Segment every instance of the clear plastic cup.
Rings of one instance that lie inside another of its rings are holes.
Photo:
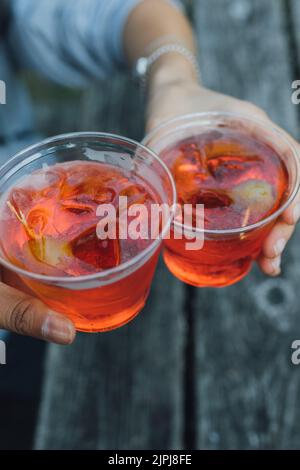
[[[291,139],[282,131],[265,122],[241,115],[230,113],[211,112],[187,115],[167,121],[147,135],[142,143],[157,153],[171,169],[174,159],[167,157],[168,149],[188,138],[193,138],[205,132],[212,131],[236,130],[254,138],[275,150],[286,166],[288,177],[286,182],[285,195],[278,208],[268,216],[263,218],[255,223],[247,224],[230,229],[214,228],[216,229],[194,228],[193,233],[204,240],[203,247],[195,252],[186,249],[186,239],[175,239],[173,231],[185,229],[185,233],[189,232],[188,227],[183,227],[181,223],[175,218],[172,228],[174,236],[169,240],[165,240],[163,255],[167,266],[174,275],[186,283],[200,287],[223,287],[234,283],[243,278],[250,270],[253,262],[260,254],[264,240],[280,215],[291,203],[299,190],[299,157],[296,149]]]
[[[91,274],[75,276],[49,276],[30,271],[11,262],[1,249],[0,254],[0,262],[3,268],[18,275],[27,286],[46,304],[53,309],[64,314],[74,321],[77,331],[96,332],[116,328],[128,322],[141,311],[148,296],[160,251],[162,238],[169,229],[173,215],[176,198],[176,192],[173,180],[168,169],[152,151],[129,139],[105,133],[83,132],[62,135],[47,139],[20,152],[0,168],[0,181],[1,193],[5,194],[19,182],[21,178],[47,166],[65,162],[82,161],[92,161],[100,165],[105,164],[131,172],[149,182],[155,191],[160,203],[167,203],[171,208],[168,219],[164,220],[157,238],[150,240],[146,248],[124,262],[115,267]],[[11,238],[16,234],[11,233]]]

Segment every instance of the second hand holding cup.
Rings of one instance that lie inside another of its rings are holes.
[[[194,206],[199,203],[204,204],[204,227],[194,229],[196,234],[204,240],[203,247],[196,251],[186,249],[186,239],[176,239],[174,233],[180,229],[189,229],[175,218],[173,226],[173,238],[164,242],[164,259],[169,269],[176,277],[189,284],[200,287],[222,287],[235,283],[244,277],[250,270],[253,262],[259,255],[264,241],[277,219],[293,200],[299,189],[299,158],[292,142],[284,133],[262,121],[252,119],[232,113],[222,113],[214,112],[188,115],[173,119],[164,123],[144,138],[143,143],[157,153],[170,169],[175,179],[179,201],[182,206],[189,203]]]

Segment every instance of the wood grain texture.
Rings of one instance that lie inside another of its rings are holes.
[[[286,28],[288,32],[289,43],[290,61],[293,74],[293,80],[300,80],[300,5],[299,1],[295,0],[286,0],[283,4],[286,16]]]
[[[300,369],[291,365],[291,341],[300,337],[300,315],[297,297],[300,274],[300,255],[299,248],[300,234],[298,229],[284,256],[282,277],[275,279],[267,278],[255,268],[245,280],[233,286],[220,290],[198,289],[194,308],[196,347],[196,368],[195,372],[197,404],[197,448],[215,449],[299,448],[300,438],[299,426],[300,412],[298,401],[300,390]],[[255,103],[264,108],[274,120],[295,136],[299,136],[299,125],[296,107],[290,102],[292,75],[285,11],[280,1],[264,0],[200,0],[195,3],[195,18],[197,26],[197,35],[201,50],[201,66],[205,84],[218,90]]]
[[[182,444],[183,414],[182,410],[185,328],[183,286],[167,272],[166,268],[160,262],[147,306],[135,320],[123,328],[108,333],[96,335],[79,334],[74,346],[66,348],[50,346],[46,364],[44,391],[35,447],[47,449],[159,449],[180,448]],[[97,130],[119,133],[138,139],[143,135],[143,108],[136,89],[128,80],[114,79],[109,82],[100,84],[85,94],[78,113],[81,117],[80,129]]]
[[[299,418],[300,369],[290,364],[291,342],[300,336],[299,305],[297,294],[300,275],[299,229],[284,255],[282,276],[277,279],[266,278],[256,267],[247,278],[237,285],[224,289],[187,289],[170,275],[160,263],[147,307],[134,322],[119,330],[101,335],[80,335],[74,346],[68,348],[50,347],[46,367],[44,393],[36,441],[36,448],[75,448],[140,449],[197,447],[213,449],[300,448]],[[219,91],[252,101],[264,108],[277,123],[299,138],[299,109],[291,104],[291,82],[296,79],[300,61],[300,8],[297,0],[187,0],[189,12],[193,11],[200,51],[201,67],[205,84]],[[113,77],[74,99],[60,104],[60,112],[45,105],[39,108],[40,127],[48,133],[76,130],[99,130],[122,133],[136,139],[142,138],[144,124],[143,109],[136,90],[128,80]],[[292,17],[287,15],[286,3],[291,7]]]

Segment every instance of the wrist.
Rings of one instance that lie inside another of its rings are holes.
[[[157,87],[161,88],[166,86],[189,84],[199,84],[199,77],[196,69],[190,61],[182,55],[175,52],[169,52],[156,61],[157,62],[153,65],[149,74],[149,92],[152,93]]]

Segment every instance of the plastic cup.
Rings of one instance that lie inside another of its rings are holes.
[[[264,241],[277,219],[291,203],[299,190],[299,158],[292,140],[282,131],[265,122],[232,113],[211,112],[188,115],[173,119],[164,123],[146,136],[142,143],[157,153],[171,169],[172,163],[163,157],[168,149],[187,138],[191,138],[207,131],[238,130],[266,144],[276,151],[286,166],[288,175],[286,186],[285,196],[280,205],[272,214],[255,223],[231,229],[215,229],[195,228],[194,232],[199,238],[203,237],[204,243],[202,248],[197,251],[186,250],[186,239],[176,240],[174,236],[169,240],[165,240],[163,254],[165,262],[169,269],[176,277],[189,284],[200,287],[222,287],[235,283],[244,277],[250,270],[253,262],[259,255]],[[172,228],[173,232],[183,230],[183,226],[175,218]],[[184,227],[187,233],[189,227]]]
[[[146,302],[159,255],[164,234],[168,230],[171,223],[176,196],[174,182],[167,167],[153,152],[137,142],[115,135],[103,133],[86,132],[61,135],[47,139],[20,152],[0,168],[0,183],[1,193],[5,193],[17,183],[22,177],[42,168],[45,164],[49,166],[62,162],[87,161],[108,164],[135,174],[150,182],[161,203],[167,203],[171,208],[169,216],[162,225],[157,238],[150,241],[147,247],[131,258],[115,267],[88,275],[72,276],[51,276],[38,274],[19,267],[9,261],[2,251],[0,251],[0,262],[3,268],[18,275],[37,297],[51,308],[68,316],[75,324],[77,331],[96,332],[114,329],[128,322],[140,312]]]

